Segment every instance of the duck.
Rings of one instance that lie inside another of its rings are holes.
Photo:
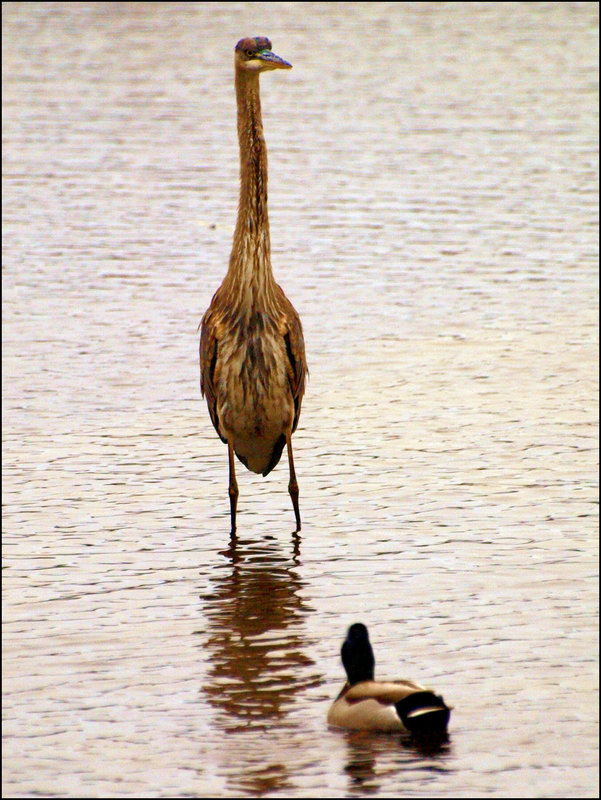
[[[347,681],[329,709],[327,719],[329,724],[336,727],[358,730],[392,732],[402,732],[419,737],[446,737],[451,708],[447,706],[442,697],[430,689],[414,681],[404,680],[389,682],[375,681],[374,676],[375,660],[367,628],[363,623],[355,623],[349,628],[341,649],[341,659],[347,675]]]

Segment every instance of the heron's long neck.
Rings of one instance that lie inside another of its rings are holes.
[[[271,268],[269,226],[267,200],[267,154],[262,123],[258,73],[248,73],[236,70],[237,121],[240,152],[240,195],[237,221],[228,273],[228,277],[241,303],[249,304],[266,295],[274,281]]]

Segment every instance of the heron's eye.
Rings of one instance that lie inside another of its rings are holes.
[[[245,49],[245,54],[250,58],[254,55],[254,51],[253,50],[247,49],[246,51]]]

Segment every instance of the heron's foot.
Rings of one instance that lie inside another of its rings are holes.
[[[301,538],[297,529],[292,533],[293,551],[293,559],[296,563],[300,555],[300,548]]]
[[[295,515],[296,527],[295,531],[296,533],[300,532],[301,528],[301,521],[299,505],[299,494],[298,487],[295,483],[291,483],[289,487],[289,491],[292,502],[294,514]]]
[[[293,504],[293,508],[295,517],[296,527],[294,532],[299,533],[301,529],[301,520],[299,507],[298,502],[298,494],[296,497],[292,495]]]

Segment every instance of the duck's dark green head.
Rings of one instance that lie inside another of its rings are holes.
[[[354,623],[349,629],[341,650],[341,656],[348,680],[351,686],[362,681],[374,680],[375,661],[366,626],[361,623]]]

